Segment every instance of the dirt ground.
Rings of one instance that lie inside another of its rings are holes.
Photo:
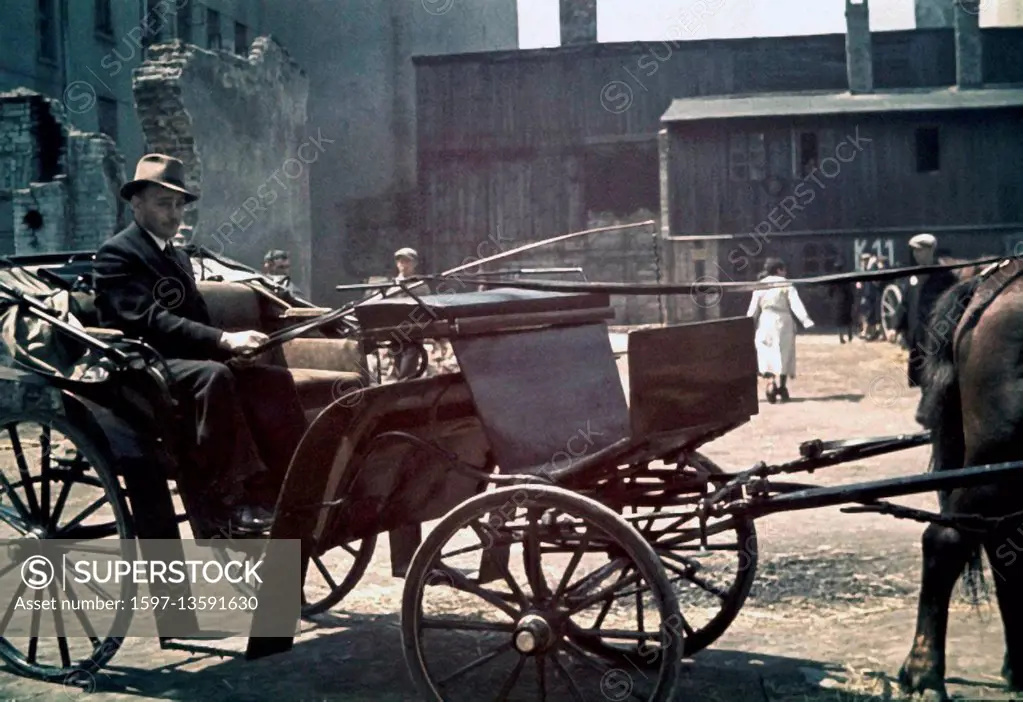
[[[837,507],[771,516],[758,522],[760,565],[753,591],[738,618],[716,644],[687,663],[684,699],[690,702],[729,701],[867,701],[899,699],[893,678],[910,646],[914,628],[920,563],[919,541],[924,525],[884,516],[841,513]],[[399,624],[402,581],[390,576],[386,539],[380,539],[372,567],[355,591],[316,626],[303,623],[304,632],[291,653],[255,662],[243,661],[241,639],[217,643],[235,655],[194,654],[160,649],[156,641],[132,639],[86,689],[34,682],[6,673],[0,677],[0,700],[84,699],[88,701],[142,699],[233,701],[252,700],[417,700],[404,666]],[[702,452],[728,469],[745,469],[758,461],[779,462],[798,457],[798,443],[812,438],[839,439],[918,431],[913,415],[918,393],[904,386],[904,352],[891,344],[856,342],[840,345],[836,336],[799,336],[799,375],[791,384],[792,402],[780,405],[761,404],[759,415],[746,425],[705,447]],[[1001,685],[1002,630],[993,598],[972,606],[963,591],[957,592],[950,622],[947,671],[950,693],[959,699],[1014,699]],[[919,448],[793,478],[821,484],[839,484],[922,472],[926,468],[927,449]],[[927,509],[937,508],[934,495],[921,495],[898,502]]]

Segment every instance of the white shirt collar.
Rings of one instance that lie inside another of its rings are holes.
[[[150,232],[144,228],[140,226],[140,229],[148,235],[156,244],[158,248],[162,251],[164,251],[169,243],[169,241],[160,238],[154,235]]]

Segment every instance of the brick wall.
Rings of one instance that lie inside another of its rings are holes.
[[[331,133],[316,126],[307,128],[308,81],[303,71],[280,46],[265,36],[256,39],[247,59],[226,52],[210,51],[176,41],[152,47],[148,59],[132,75],[137,112],[150,150],[181,158],[187,169],[186,184],[201,196],[199,201],[185,213],[185,224],[193,228],[193,241],[258,268],[267,248],[290,249],[293,279],[300,288],[309,290],[311,247],[309,165],[330,156]]]
[[[21,255],[53,252],[69,249],[69,191],[65,179],[61,179],[46,183],[33,183],[27,188],[13,190],[13,217],[15,224],[15,253]],[[27,226],[24,221],[29,212],[36,212],[40,215],[38,219],[40,226],[36,229]]]
[[[0,230],[11,254],[41,253],[73,249],[93,249],[124,225],[126,214],[116,194],[123,180],[123,160],[111,139],[103,134],[82,132],[70,127],[60,103],[33,91],[20,89],[0,95],[0,195],[11,202],[10,208],[0,208],[9,220],[0,223]],[[36,229],[25,222],[38,222]]]
[[[124,181],[124,160],[112,139],[105,135],[72,132],[68,141],[68,171],[74,174],[69,190],[71,225],[69,245],[76,250],[92,250],[131,221],[130,208],[120,199],[119,190]]]

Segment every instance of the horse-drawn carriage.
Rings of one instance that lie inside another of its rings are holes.
[[[268,545],[246,652],[250,660],[289,650],[293,637],[261,634],[274,616],[311,617],[336,605],[359,584],[381,535],[389,536],[392,573],[405,579],[400,624],[408,670],[419,691],[428,699],[479,699],[480,690],[497,691],[498,699],[600,699],[622,667],[637,672],[627,693],[637,699],[672,700],[683,659],[714,643],[737,615],[752,585],[757,563],[756,518],[772,512],[860,502],[863,509],[930,521],[941,517],[884,503],[883,497],[980,484],[1015,469],[1014,465],[986,466],[836,488],[768,482],[775,475],[814,469],[924,444],[928,433],[857,441],[806,442],[797,461],[728,474],[699,452],[701,446],[750,420],[758,411],[752,321],[741,318],[640,330],[629,334],[625,390],[606,327],[614,312],[606,293],[534,292],[503,287],[463,293],[374,297],[329,311],[282,297],[255,272],[245,280],[199,282],[216,323],[228,329],[262,329],[271,335],[259,358],[290,368],[310,423],[290,463],[266,544],[295,540],[301,549],[299,573]],[[183,522],[197,539],[211,538],[189,501],[203,489],[182,467],[190,454],[158,356],[142,343],[93,326],[88,292],[72,262],[25,260],[0,271],[0,290],[6,306],[8,364],[0,370],[5,405],[0,420],[12,443],[1,477],[0,523],[22,540],[117,538],[123,540],[180,539]],[[59,682],[103,667],[122,644],[77,618],[59,624],[52,646],[34,629],[23,644],[0,638],[0,656],[21,674]],[[426,339],[447,339],[458,359],[459,371],[378,385],[366,372],[365,358],[383,344],[419,344]],[[272,598],[297,581],[303,596],[293,607]],[[74,502],[67,496],[80,486],[99,496]],[[173,502],[170,480],[180,487],[183,514]],[[83,653],[72,655],[68,642],[81,643]],[[72,516],[63,513],[69,503],[82,508]],[[161,632],[162,646],[179,637]]]

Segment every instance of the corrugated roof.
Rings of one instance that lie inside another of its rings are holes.
[[[674,122],[739,118],[772,117],[881,112],[1008,108],[1023,106],[1023,85],[1005,85],[965,89],[953,87],[880,91],[867,94],[851,94],[847,92],[807,92],[684,98],[674,100],[661,118],[661,122]]]

